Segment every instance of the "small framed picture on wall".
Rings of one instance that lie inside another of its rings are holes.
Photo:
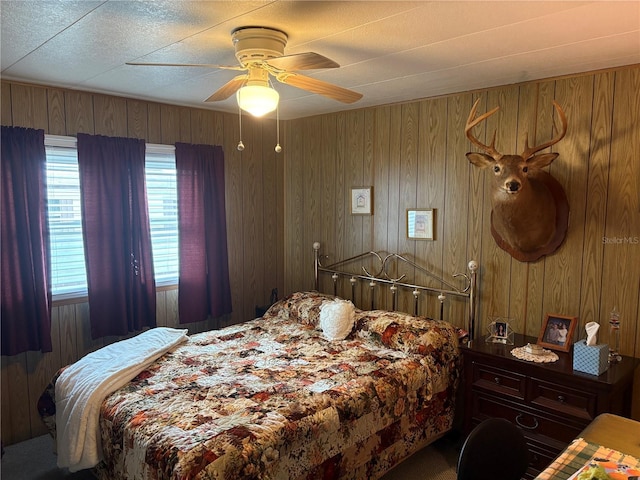
[[[369,186],[370,187],[353,187],[351,190],[351,213],[354,215],[371,215],[373,212],[373,187]]]
[[[435,212],[434,209],[407,209],[407,237],[410,239],[434,240],[434,216]]]

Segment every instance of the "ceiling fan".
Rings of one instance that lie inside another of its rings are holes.
[[[207,64],[148,63],[134,62],[126,62],[129,65],[198,67],[215,68],[231,70],[246,71],[246,73],[236,76],[212,94],[205,102],[223,101],[236,93],[240,108],[248,111],[257,117],[276,109],[279,96],[271,84],[270,75],[282,83],[289,85],[345,103],[353,103],[362,98],[362,94],[318,79],[296,73],[296,71],[340,67],[337,63],[330,59],[314,52],[284,55],[284,49],[288,39],[287,34],[279,30],[265,27],[251,27],[236,28],[231,35],[236,57],[239,62],[238,66]],[[266,102],[257,106],[251,105],[245,109],[243,105],[252,104],[255,92],[259,95],[258,103]],[[251,111],[250,106],[255,107],[256,113]]]

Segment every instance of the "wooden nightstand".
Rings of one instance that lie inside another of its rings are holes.
[[[636,358],[624,357],[621,363],[612,366],[600,377],[573,371],[572,353],[557,352],[559,360],[553,363],[535,363],[517,359],[509,353],[514,347],[536,342],[537,338],[515,335],[515,345],[490,344],[480,340],[474,341],[472,345],[462,347],[464,362],[464,396],[463,427],[465,436],[482,420],[492,417],[502,417],[519,426],[525,434],[532,459],[526,477],[533,478],[541,471],[599,414],[608,412],[630,417],[634,370],[640,362]]]

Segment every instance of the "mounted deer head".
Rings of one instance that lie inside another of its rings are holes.
[[[529,147],[526,139],[524,152],[520,155],[503,155],[495,149],[495,131],[490,145],[485,145],[472,135],[472,129],[497,111],[499,106],[475,119],[478,99],[473,106],[466,123],[465,132],[468,139],[485,153],[470,152],[465,155],[473,165],[483,168],[490,167],[493,173],[492,197],[491,231],[496,243],[518,261],[531,262],[555,251],[564,240],[568,227],[569,207],[566,195],[560,183],[542,168],[551,164],[557,158],[558,153],[536,153],[559,142],[566,134],[567,126],[566,116],[557,102],[553,104],[562,124],[561,129],[553,139],[535,147]]]

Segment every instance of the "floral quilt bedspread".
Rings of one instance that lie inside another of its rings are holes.
[[[220,330],[193,335],[187,343],[166,354],[127,385],[106,398],[101,407],[101,425],[104,460],[98,471],[104,479],[266,479],[339,478],[358,466],[344,463],[364,462],[386,446],[384,438],[365,453],[371,435],[386,431],[409,418],[416,422],[414,434],[420,437],[439,434],[439,429],[450,425],[458,376],[459,355],[456,329],[448,323],[381,311],[358,311],[355,329],[344,341],[326,341],[317,327],[317,311],[324,297],[302,293],[292,305],[290,298],[277,304],[262,318]],[[344,451],[356,452],[346,462]],[[425,421],[430,415],[439,418],[435,423]]]

